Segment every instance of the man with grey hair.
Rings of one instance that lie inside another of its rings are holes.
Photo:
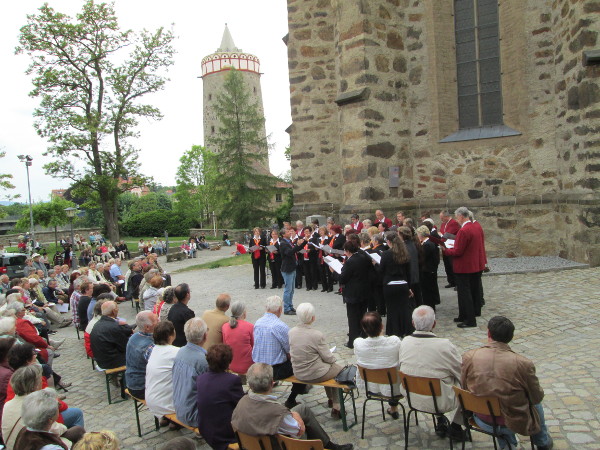
[[[248,369],[247,378],[251,391],[240,400],[232,415],[232,425],[234,429],[253,436],[266,435],[270,436],[273,443],[273,448],[277,448],[275,436],[281,434],[297,438],[304,436],[308,439],[318,439],[322,441],[325,448],[335,450],[349,450],[353,449],[353,444],[336,444],[331,441],[328,435],[323,429],[309,407],[304,404],[297,405],[291,410],[277,402],[277,397],[272,395],[273,381],[273,370],[270,365],[262,363],[255,363]]]
[[[465,207],[459,207],[455,212],[455,218],[461,227],[457,234],[453,247],[444,249],[442,254],[452,257],[453,270],[455,277],[458,296],[459,314],[454,320],[459,328],[477,327],[476,316],[480,316],[481,308],[481,275],[485,267],[486,260],[481,227],[475,226],[469,219],[469,210]]]
[[[400,370],[407,375],[419,377],[438,378],[441,382],[441,396],[436,398],[438,411],[447,414],[437,418],[435,429],[437,436],[460,440],[464,438],[460,424],[463,418],[458,414],[459,403],[451,386],[460,386],[461,368],[462,358],[457,348],[447,339],[437,337],[432,331],[436,326],[435,313],[431,306],[423,305],[414,310],[412,316],[412,322],[416,331],[402,340],[400,348]],[[432,398],[410,393],[410,399],[413,407],[423,411],[436,412]],[[406,396],[402,386],[402,393]]]
[[[270,296],[266,302],[266,311],[264,315],[255,322],[254,329],[254,346],[252,352],[252,357],[253,361],[271,365],[273,368],[274,380],[284,379],[293,375],[293,370],[290,358],[290,348],[288,335],[289,327],[280,319],[283,309],[282,299],[278,296]],[[297,395],[307,393],[305,385],[294,382],[289,396],[286,402],[286,407],[291,408],[297,404],[296,399]]]
[[[14,448],[17,449],[59,449],[66,448],[60,437],[51,430],[59,415],[57,394],[53,389],[42,389],[27,395],[23,401],[21,412],[21,417],[22,423],[26,426],[21,429],[16,438]],[[77,435],[82,436],[85,431],[81,426],[78,431]]]
[[[137,332],[132,335],[127,342],[126,351],[126,364],[125,381],[129,391],[135,398],[141,399],[145,399],[145,388],[146,368],[148,360],[154,346],[153,335],[154,329],[158,323],[158,317],[150,311],[142,311],[137,314],[136,318]]]
[[[208,336],[208,332],[209,328],[206,322],[201,318],[193,318],[184,323],[184,331],[187,342],[178,352],[173,365],[173,402],[178,420],[189,426],[198,427],[198,417],[197,396],[196,379],[199,375],[208,371],[208,364],[206,358],[207,351],[204,347]]]
[[[101,309],[102,315],[94,327],[90,335],[91,348],[95,359],[99,367],[103,369],[112,369],[126,365],[126,351],[128,340],[132,333],[132,329],[127,325],[121,325],[118,320],[119,305],[113,301],[108,301],[103,304]]]

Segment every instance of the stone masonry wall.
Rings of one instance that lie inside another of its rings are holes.
[[[582,50],[598,48],[597,38],[600,3],[596,0],[537,0],[499,2],[503,107],[505,125],[521,133],[517,136],[446,143],[439,141],[458,130],[453,2],[432,2],[401,0],[288,0],[290,33],[288,41],[293,125],[290,129],[295,210],[299,217],[315,213],[334,216],[345,222],[353,211],[370,218],[376,208],[383,208],[391,218],[399,208],[412,215],[465,205],[474,210],[485,229],[489,254],[499,256],[554,254],[600,265],[600,181],[597,174],[600,169],[600,112],[599,67],[582,67]],[[331,68],[322,80],[308,79],[310,73],[324,64]],[[389,169],[399,167],[400,181],[398,188],[389,186]],[[322,27],[335,30],[323,41],[317,31]],[[314,159],[324,162],[322,166],[304,166],[301,161]],[[334,100],[353,95],[355,100],[337,105]]]

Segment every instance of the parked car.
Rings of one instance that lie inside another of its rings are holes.
[[[17,278],[21,278],[24,276],[24,272],[25,262],[28,257],[28,255],[24,253],[6,253],[1,255],[0,256],[0,275],[8,275],[10,279]]]

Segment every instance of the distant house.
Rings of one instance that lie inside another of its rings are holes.
[[[51,192],[51,199],[60,198],[64,198],[65,194],[67,191],[67,189],[53,189]]]

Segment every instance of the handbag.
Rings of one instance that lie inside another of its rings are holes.
[[[356,375],[357,371],[357,367],[354,365],[346,365],[339,373],[335,378],[335,381],[340,384],[351,386],[355,385]]]

